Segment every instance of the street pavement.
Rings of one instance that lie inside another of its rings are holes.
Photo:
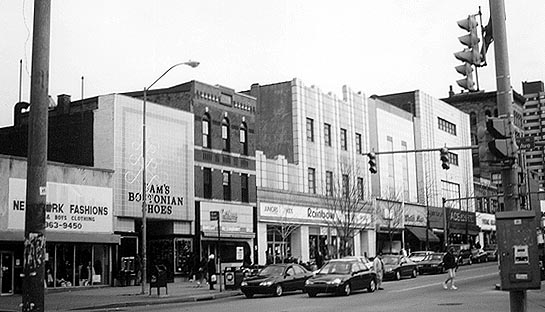
[[[196,283],[191,282],[186,279],[177,278],[174,283],[168,283],[168,296],[165,288],[160,288],[160,295],[157,295],[157,289],[153,288],[150,295],[149,290],[149,285],[146,290],[146,294],[140,294],[142,286],[111,287],[93,287],[80,289],[76,288],[66,289],[47,289],[45,296],[45,311],[65,311],[76,310],[80,311],[91,310],[112,310],[121,308],[165,304],[202,301],[241,295],[240,290],[223,290],[220,292],[217,284],[214,290],[210,290],[207,284],[197,288]],[[20,305],[22,301],[22,295],[0,296],[0,312],[13,311],[21,311]]]

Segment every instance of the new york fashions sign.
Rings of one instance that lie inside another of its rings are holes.
[[[112,188],[47,182],[46,211],[46,231],[71,232],[113,233]],[[26,197],[26,179],[9,178],[8,213],[8,229],[17,230],[24,230],[25,223]]]

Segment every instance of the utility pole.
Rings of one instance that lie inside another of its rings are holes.
[[[514,136],[513,111],[512,103],[513,99],[511,86],[505,21],[506,19],[504,0],[489,0],[494,42],[495,59],[497,94],[497,102],[499,115],[507,117],[510,130],[512,136],[511,145],[515,142]],[[504,190],[504,203],[506,211],[515,211],[520,210],[518,187],[518,181],[516,163],[501,170],[502,182]],[[527,311],[527,304],[526,289],[521,290],[509,290],[510,306],[510,311]]]
[[[44,268],[46,243],[45,234],[45,219],[47,184],[47,154],[48,108],[49,61],[50,39],[50,0],[35,0],[34,7],[31,82],[30,119],[28,129],[28,146],[26,196],[24,250],[22,311],[44,311]]]

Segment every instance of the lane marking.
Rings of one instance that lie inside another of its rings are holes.
[[[417,286],[412,287],[398,290],[395,290],[389,291],[394,293],[401,292],[409,291],[423,288],[432,287],[437,287],[437,285],[441,285],[441,283],[437,283],[423,285]],[[492,272],[494,273],[490,273],[479,275],[461,278],[456,278],[456,281],[464,281],[468,280],[481,278],[495,275],[499,274],[496,272]]]

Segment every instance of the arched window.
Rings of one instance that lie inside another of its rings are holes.
[[[477,124],[477,116],[475,112],[471,112],[470,115],[470,125],[472,126],[476,126]]]
[[[245,123],[243,122],[240,127],[240,132],[239,130],[240,138],[241,154],[244,155],[248,155],[248,148],[247,131],[247,127]]]
[[[223,147],[223,151],[230,152],[230,131],[229,120],[226,118],[225,117],[222,121],[222,137]]]
[[[203,115],[202,120],[202,146],[206,148],[211,148],[211,138],[210,127],[211,123],[210,121],[210,117],[207,113]]]

